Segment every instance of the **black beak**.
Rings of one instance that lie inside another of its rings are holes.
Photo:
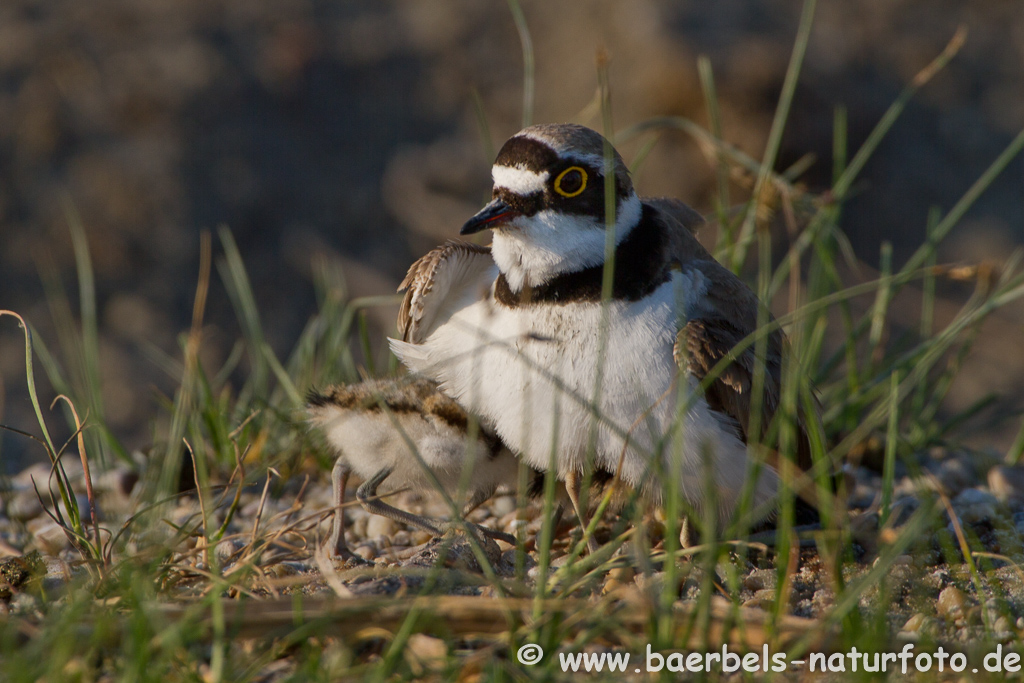
[[[467,235],[474,234],[490,227],[497,222],[501,222],[519,214],[500,199],[495,199],[488,204],[464,224],[460,231],[460,235]]]

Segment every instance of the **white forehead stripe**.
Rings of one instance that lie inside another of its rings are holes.
[[[492,167],[493,186],[506,189],[517,195],[524,196],[536,193],[543,193],[549,176],[548,172],[537,173],[523,168],[497,165]]]

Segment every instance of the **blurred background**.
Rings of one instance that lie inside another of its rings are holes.
[[[455,232],[489,195],[489,166],[494,149],[522,126],[523,62],[519,36],[507,3],[476,0],[89,0],[5,0],[0,5],[0,306],[24,314],[52,349],[58,336],[42,282],[62,281],[74,306],[78,295],[69,221],[81,220],[95,269],[102,384],[108,423],[129,449],[152,443],[158,396],[172,395],[178,380],[153,359],[165,355],[181,359],[178,336],[188,329],[199,266],[199,234],[225,224],[239,243],[272,348],[285,355],[316,306],[310,263],[323,254],[343,267],[352,296],[392,293],[411,261]],[[859,259],[875,266],[882,240],[892,241],[897,267],[923,241],[930,206],[948,210],[1024,125],[1024,17],[1019,0],[820,0],[779,163],[782,169],[809,153],[817,159],[801,180],[814,192],[829,187],[834,109],[847,107],[851,151],[860,144],[901,89],[940,52],[961,24],[969,30],[964,50],[914,100],[867,165],[842,221]],[[597,50],[609,53],[614,123],[620,129],[652,116],[681,115],[708,124],[696,59],[709,56],[718,88],[725,139],[757,159],[762,154],[798,25],[801,3],[794,0],[722,0],[713,3],[671,0],[523,0],[536,58],[536,122],[574,120],[600,128],[595,108]],[[1024,160],[1016,159],[942,246],[940,261],[1001,260],[1024,239]],[[1003,410],[1014,410],[1024,395],[1024,315],[1017,306],[991,320],[950,402],[963,406],[990,390],[1004,393]],[[634,180],[643,194],[676,196],[710,214],[716,174],[704,150],[682,132],[663,133]],[[12,318],[0,323],[0,422],[34,432],[35,420],[24,390],[24,343]],[[238,326],[223,286],[215,275],[207,309],[203,359],[219,368],[238,334]],[[23,438],[1,433],[0,471],[13,471],[37,454]],[[1018,425],[973,435],[978,443],[1005,447]],[[379,332],[390,332],[395,310],[378,311]],[[952,308],[970,290],[943,292]],[[619,148],[629,161],[645,138]]]

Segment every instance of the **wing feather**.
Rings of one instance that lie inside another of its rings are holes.
[[[641,201],[658,209],[664,217],[677,223],[695,236],[705,222],[703,216],[698,212],[680,200],[666,197],[644,197]]]
[[[398,290],[406,292],[399,311],[398,329],[403,341],[415,344],[421,343],[443,319],[445,310],[461,299],[466,292],[475,289],[483,292],[495,276],[489,272],[496,268],[491,257],[489,248],[461,241],[451,241],[434,249],[413,263]]]
[[[784,332],[776,330],[769,334],[763,358],[757,358],[753,344],[737,354],[733,349],[757,329],[762,304],[754,293],[738,277],[715,260],[695,237],[700,215],[677,200],[644,200],[659,210],[667,235],[667,260],[671,267],[687,270],[699,270],[708,284],[703,302],[688,313],[691,317],[678,333],[673,350],[676,363],[701,383],[721,360],[729,359],[728,367],[706,388],[705,398],[711,408],[725,415],[739,425],[744,440],[763,440],[767,434],[780,401],[782,359],[788,344]],[[799,470],[806,472],[813,466],[808,429],[818,422],[801,408],[797,420],[797,450],[795,462]],[[758,403],[753,401],[752,393],[755,368],[760,363],[765,369],[763,397]],[[759,404],[761,411],[759,434],[750,435],[752,407]],[[800,496],[810,499],[812,486],[804,486]],[[772,452],[770,460],[777,461],[778,453]]]
[[[734,349],[748,334],[728,320],[719,318],[700,318],[688,321],[678,333],[673,352],[677,365],[689,372],[697,381],[703,382],[719,362],[726,358],[728,364],[724,371],[709,383],[703,395],[710,408],[727,416],[738,424],[745,442],[753,438],[756,442],[766,438],[779,405],[780,393],[782,348],[786,342],[780,331],[769,336],[766,356],[758,361],[753,345],[736,354]],[[795,462],[800,474],[809,472],[813,465],[808,429],[814,426],[809,424],[806,413],[801,407],[797,417],[797,446]],[[751,414],[753,406],[753,382],[756,363],[765,367],[763,396],[760,402],[761,414],[759,433],[751,436]],[[814,505],[817,498],[813,481],[800,475],[797,482],[797,491],[800,497]],[[769,463],[777,469],[781,466],[779,453],[767,443],[771,450],[767,455]]]

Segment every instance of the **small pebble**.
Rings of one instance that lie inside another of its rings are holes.
[[[759,604],[759,606],[766,610],[771,608],[774,604],[776,599],[776,590],[773,588],[767,588],[755,591],[752,600]]]
[[[636,575],[635,571],[632,567],[627,566],[623,567],[618,567],[610,570],[608,574],[609,578],[613,579],[622,583],[629,583],[633,581]]]
[[[1020,501],[1024,500],[1024,467],[1018,466],[1011,466],[999,465],[989,470],[987,478],[989,488],[994,496],[1001,502]]]
[[[34,490],[22,490],[11,497],[6,507],[6,516],[11,519],[19,521],[28,521],[38,516],[43,513],[43,508]]]
[[[993,625],[993,630],[997,632],[1009,632],[1013,628],[1012,623],[1008,617],[1004,615],[998,617]]]
[[[389,518],[373,514],[367,522],[366,527],[366,537],[371,539],[375,538],[384,537],[390,538],[396,531],[396,526],[394,521]]]
[[[124,465],[119,465],[112,469],[99,475],[96,482],[96,488],[116,493],[121,496],[126,497],[131,495],[140,478],[139,472]]]
[[[367,527],[370,516],[360,509],[358,511],[352,510],[346,510],[346,516],[351,520],[350,525],[351,533],[358,538],[367,538]],[[354,514],[362,511],[363,514]]]
[[[744,587],[754,592],[767,588],[774,588],[776,584],[776,571],[767,569],[756,569],[743,579]]]
[[[948,496],[956,496],[967,487],[975,483],[975,475],[962,459],[954,457],[943,460],[939,467],[936,477],[943,487]]]
[[[15,489],[26,489],[31,491],[34,483],[45,496],[47,484],[50,480],[52,467],[49,462],[40,462],[29,466],[10,478]],[[74,484],[83,476],[81,461],[77,454],[66,453],[61,459],[61,465],[69,480]]]
[[[288,562],[277,562],[265,567],[264,570],[269,576],[276,578],[282,578],[296,575],[300,573],[293,564]]]
[[[62,589],[72,578],[74,573],[69,564],[62,559],[58,558],[48,558],[46,561],[46,573],[43,579],[43,586],[46,591],[52,592]]]
[[[984,490],[976,488],[970,488],[962,491],[952,502],[953,506],[963,523],[974,524],[996,518],[998,503],[996,497]]]
[[[892,504],[888,524],[893,527],[897,527],[901,526],[907,522],[920,505],[918,498],[914,495],[903,495],[894,500]]]
[[[914,633],[919,632],[927,622],[927,617],[922,613],[914,613],[907,621],[902,628],[902,631]]]
[[[959,589],[954,586],[949,586],[941,591],[937,603],[937,610],[939,615],[951,619],[959,617],[962,613],[967,601],[966,595]]]
[[[528,522],[524,519],[522,520],[518,519],[516,510],[501,516],[498,521],[498,527],[503,530],[510,533],[515,534],[515,529],[521,526],[525,526]]]
[[[516,511],[516,500],[514,496],[500,496],[495,498],[490,507],[493,516],[501,518]]]
[[[443,668],[448,654],[448,647],[444,640],[420,633],[413,633],[407,640],[403,653],[413,675],[417,677],[423,676],[427,671],[436,670]]]
[[[368,561],[373,561],[377,556],[377,550],[369,544],[365,544],[356,548],[353,553]]]
[[[878,489],[869,485],[857,483],[847,502],[849,507],[853,509],[864,509],[870,507],[878,495]]]
[[[223,563],[231,559],[243,548],[248,544],[241,539],[231,539],[221,542],[216,545],[215,554],[218,559]]]
[[[33,538],[33,545],[45,553],[56,556],[62,551],[70,547],[70,542],[64,530],[56,523],[47,517],[39,516],[27,522],[26,528]]]

